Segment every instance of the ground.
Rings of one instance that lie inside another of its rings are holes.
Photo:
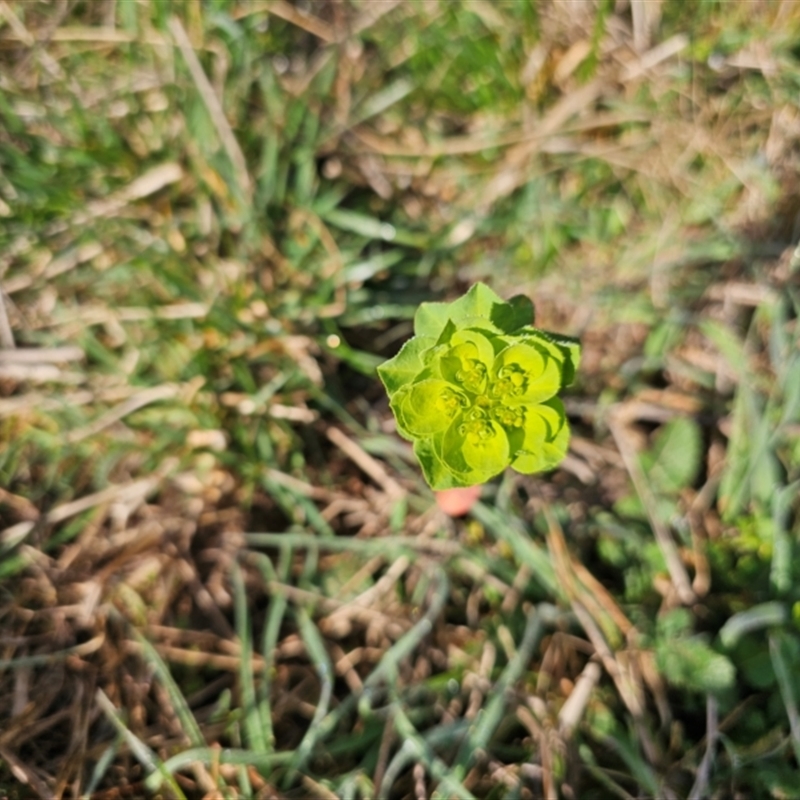
[[[800,796],[797,480],[800,476],[800,353],[798,346],[799,7],[796,3],[376,1],[7,2],[0,6],[0,794],[12,798],[249,797],[787,798]],[[478,280],[506,298],[521,292],[533,299],[540,327],[581,338],[583,362],[564,399],[573,433],[568,456],[556,471],[531,477],[509,472],[488,485],[465,518],[442,513],[395,425],[375,369],[410,337],[413,314],[425,300],[454,300]]]

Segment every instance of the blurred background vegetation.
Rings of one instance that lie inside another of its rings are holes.
[[[0,796],[61,798],[800,798],[798,483],[800,472],[799,228],[800,222],[800,7],[797,3],[630,0],[183,0],[0,1]],[[455,298],[478,279],[506,297],[524,290],[536,303],[538,325],[582,338],[585,360],[566,402],[574,434],[569,456],[555,473],[495,481],[465,520],[442,515],[394,424],[374,367],[401,347],[421,300]]]

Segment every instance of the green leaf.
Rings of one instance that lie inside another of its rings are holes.
[[[740,379],[747,379],[749,371],[749,358],[743,341],[729,326],[712,319],[706,319],[699,323],[700,330],[718,350],[720,354],[730,367]]]
[[[452,345],[456,346],[468,344],[475,348],[476,355],[472,356],[482,362],[486,367],[488,372],[494,362],[495,356],[495,350],[491,339],[482,332],[473,328],[469,328],[464,330],[459,330],[454,333],[450,341]]]
[[[770,656],[785,710],[788,718],[792,743],[796,761],[800,764],[800,717],[798,713],[795,670],[798,662],[798,649],[797,640],[781,633],[775,633],[768,636]]]
[[[420,464],[427,483],[435,490],[440,490],[455,487],[452,474],[442,464],[434,452],[431,439],[426,438],[414,440],[414,452]]]
[[[790,616],[788,609],[785,604],[777,601],[770,601],[753,606],[735,614],[729,618],[719,631],[720,642],[727,648],[734,647],[742,636],[748,633],[765,628],[780,626],[786,623]]]
[[[486,472],[491,476],[501,473],[509,464],[509,444],[508,437],[499,425],[492,422],[488,423],[493,433],[485,439],[471,435],[466,437],[461,450],[465,461],[473,470]]]
[[[526,328],[520,333],[527,338],[533,338],[540,342],[556,348],[559,352],[563,361],[563,367],[561,383],[561,389],[572,384],[580,362],[581,349],[579,339],[533,328]]]
[[[464,417],[459,417],[444,433],[433,436],[433,446],[434,452],[439,461],[450,474],[451,485],[461,487],[472,486],[486,482],[505,468],[508,464],[508,458],[499,466],[491,462],[481,463],[475,460],[471,463],[467,461],[464,451],[467,437],[458,430],[464,422]],[[435,489],[441,488],[435,485]]]
[[[447,346],[457,329],[455,324],[449,317],[446,321],[437,338],[436,345],[439,346]]]
[[[750,425],[751,409],[755,404],[755,396],[746,383],[740,385],[733,405],[731,431],[724,468],[718,492],[720,506],[725,520],[733,520],[743,508],[749,504],[750,496],[748,481],[750,458],[753,448],[748,435],[748,429]]]
[[[474,324],[500,333],[501,329],[494,323],[493,314],[504,318],[506,315],[501,308],[495,311],[495,307],[509,306],[485,284],[477,283],[462,297],[451,303],[422,303],[415,317],[415,335],[438,337],[449,320],[461,328]]]
[[[712,649],[701,636],[684,638],[669,638],[658,641],[655,648],[656,662],[661,673],[672,685],[706,693],[719,693],[733,686],[735,675],[735,668],[728,658]]]
[[[453,488],[462,488],[479,484],[484,482],[481,475],[462,474],[458,475],[450,470],[437,455],[436,450],[441,450],[440,436],[424,439],[419,439],[414,442],[414,452],[420,463],[425,479],[433,490],[438,491]]]
[[[448,470],[456,475],[461,475],[463,480],[476,470],[467,462],[464,456],[463,449],[465,441],[465,435],[458,430],[464,423],[463,415],[444,432],[442,437],[434,441],[435,450],[439,458]]]
[[[783,487],[775,492],[772,501],[773,547],[772,560],[770,572],[770,583],[779,595],[784,595],[792,589],[792,536],[790,532],[791,528],[792,505],[800,489],[800,481],[795,481],[791,484]]]
[[[336,209],[325,210],[320,214],[326,222],[342,230],[349,231],[370,240],[375,240],[407,245],[414,247],[425,247],[428,243],[424,236],[410,231],[399,229],[393,225],[368,215],[349,210],[334,208]]]
[[[524,474],[554,469],[566,455],[570,436],[563,405],[558,398],[554,398],[545,403],[525,407],[525,424],[523,430],[510,437],[514,459],[511,464],[514,469]]]
[[[744,637],[733,650],[731,656],[740,673],[742,683],[760,691],[765,691],[775,686],[776,680],[768,648],[762,646],[761,642],[752,637]]]
[[[495,307],[507,305],[496,293],[483,283],[475,283],[465,295],[450,304],[450,317],[458,326],[473,318],[485,320],[494,324],[492,317]]]
[[[425,368],[421,355],[435,343],[432,339],[422,336],[413,338],[406,342],[396,356],[378,367],[378,374],[385,387],[390,398],[403,386],[411,382]]]
[[[661,638],[671,639],[688,636],[691,630],[692,624],[692,616],[688,609],[682,608],[675,608],[656,619],[657,633]]]
[[[530,298],[525,295],[519,294],[509,299],[507,303],[495,305],[492,310],[491,322],[505,333],[513,334],[523,327],[533,325],[535,316],[534,306]]]
[[[510,393],[502,397],[505,403],[540,403],[554,396],[560,388],[562,369],[562,364],[554,359],[551,354],[534,345],[521,343],[512,345],[501,351],[496,360],[495,374],[502,384],[505,372],[509,375],[509,382],[522,379],[522,382],[517,389],[510,389]]]
[[[450,315],[449,310],[450,304],[434,302],[426,302],[421,304],[415,315],[414,322],[414,332],[415,336],[430,337],[437,340],[450,319]]]
[[[767,439],[768,433],[764,432],[762,440],[764,444],[753,459],[753,464],[751,468],[751,489],[753,498],[761,502],[764,507],[769,507],[774,499],[776,487],[784,486],[786,482],[783,468],[777,455],[769,449]]]
[[[390,407],[395,417],[398,431],[400,435],[409,440],[414,441],[416,437],[411,431],[405,418],[404,409],[404,401],[411,389],[411,385],[408,384],[400,387],[390,399]]]
[[[450,349],[444,354],[439,363],[440,372],[443,378],[454,385],[474,394],[482,394],[485,390],[489,371],[485,361],[481,359],[477,347],[470,342],[466,342]]]
[[[405,428],[415,436],[426,436],[446,429],[455,417],[461,413],[467,401],[463,394],[457,391],[453,385],[444,380],[428,379],[411,385],[409,391],[404,393],[400,401],[400,406]]]
[[[789,423],[797,421],[800,414],[800,355],[796,354],[788,360],[788,362],[783,378],[783,386],[784,398],[782,418],[782,423]]]
[[[689,418],[675,418],[664,425],[659,431],[653,448],[645,462],[645,468],[655,491],[666,494],[673,494],[692,484],[696,477],[702,456],[702,437],[698,424]]]

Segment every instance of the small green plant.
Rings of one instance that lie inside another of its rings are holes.
[[[525,474],[551,469],[563,459],[569,442],[569,429],[562,402],[555,395],[573,381],[580,354],[579,341],[533,328],[534,308],[528,297],[519,295],[506,302],[481,282],[453,303],[422,303],[415,316],[414,334],[397,355],[377,369],[387,391],[400,434],[412,442],[426,479],[434,490],[471,486],[485,482],[510,466]]]

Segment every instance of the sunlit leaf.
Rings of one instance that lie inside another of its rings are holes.
[[[558,352],[563,363],[561,379],[561,387],[563,388],[572,384],[580,362],[581,349],[579,340],[575,338],[527,327],[519,333],[526,338],[534,338],[539,344]]]
[[[485,471],[493,475],[503,470],[509,464],[509,444],[508,439],[503,430],[497,425],[493,423],[487,423],[492,433],[485,439],[475,436],[466,436],[462,448],[464,459],[473,470]]]
[[[450,304],[450,318],[460,327],[464,326],[473,317],[493,324],[492,315],[498,313],[494,311],[496,306],[508,306],[496,293],[483,283],[475,283],[465,295]]]
[[[435,340],[438,338],[449,319],[448,308],[450,304],[427,302],[421,304],[415,315],[414,322],[414,333],[416,337],[431,337]]]
[[[495,372],[499,384],[504,385],[510,383],[509,392],[503,399],[508,403],[538,403],[553,397],[560,388],[564,361],[556,360],[550,353],[530,344],[515,344],[501,351],[495,362]],[[516,381],[519,385],[514,387]]]
[[[422,436],[443,431],[462,410],[467,401],[463,394],[459,393],[451,384],[442,380],[430,379],[413,384],[408,392],[404,395],[403,404],[404,424],[413,435]]]
[[[524,475],[555,468],[564,457],[568,448],[570,433],[562,403],[556,397],[546,403],[525,407],[526,415],[523,437],[517,450],[511,466]]]
[[[434,340],[419,335],[407,341],[396,356],[378,367],[378,373],[390,396],[403,386],[408,384],[421,372],[425,365],[422,360],[422,353],[434,344]]]

